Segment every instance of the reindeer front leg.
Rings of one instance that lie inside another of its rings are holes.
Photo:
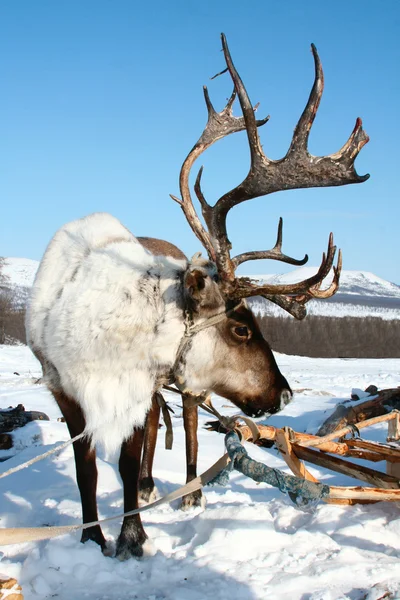
[[[142,449],[144,436],[144,428],[140,428],[135,430],[131,437],[122,444],[119,462],[119,471],[123,482],[124,498],[124,512],[138,508],[138,487]],[[116,557],[121,560],[125,560],[133,556],[140,557],[143,555],[143,545],[147,538],[141,521],[140,514],[129,516],[124,518],[120,534],[117,542]]]
[[[160,407],[154,395],[151,409],[148,414],[145,427],[145,432],[142,463],[141,467],[139,485],[139,498],[147,503],[151,501],[155,486],[152,471],[157,438],[160,413]],[[198,408],[196,404],[192,406],[187,406],[186,397],[183,395],[183,414],[185,434],[186,452],[186,471],[187,475],[186,480],[187,483],[197,477],[197,465],[198,443],[197,435],[198,421]],[[201,490],[199,490],[183,497],[181,504],[181,509],[186,510],[193,506],[201,506],[203,502],[203,498]]]
[[[198,407],[196,404],[192,406],[187,406],[186,399],[183,395],[183,414],[186,443],[186,467],[187,473],[186,484],[197,477],[197,466],[198,444],[197,432],[198,426]],[[181,509],[186,510],[193,506],[202,506],[203,502],[202,490],[198,490],[183,497],[181,504]]]
[[[152,474],[153,464],[157,438],[160,414],[160,407],[157,401],[156,395],[154,395],[152,399],[152,405],[146,419],[142,461],[141,466],[139,484],[139,499],[144,502],[148,503],[154,500],[155,486]]]

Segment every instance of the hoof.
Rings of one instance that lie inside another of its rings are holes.
[[[136,546],[131,545],[121,544],[117,543],[116,555],[115,556],[118,560],[122,562],[128,560],[133,557],[138,559],[143,557],[143,547],[139,545],[134,545]]]
[[[139,500],[141,504],[148,504],[154,501],[157,496],[157,492],[155,486],[154,481],[151,477],[147,477],[139,480]]]
[[[134,515],[136,516],[125,517],[120,534],[117,541],[116,548],[116,558],[122,561],[126,560],[132,557],[141,558],[144,554],[144,545],[147,539],[148,539],[140,520],[140,515]]]
[[[103,552],[106,550],[106,541],[102,532],[101,528],[98,524],[97,526],[87,528],[82,530],[81,543],[85,543],[90,540],[98,544],[101,548]]]
[[[158,498],[157,489],[154,487],[150,488],[142,488],[139,492],[139,505],[142,506],[153,502]]]
[[[153,544],[146,538],[143,543],[138,543],[137,541],[122,539],[120,535],[117,544],[115,557],[122,562],[133,558],[139,559],[148,556],[152,556],[155,554],[155,550]]]
[[[181,503],[181,507],[180,505],[181,510],[188,510],[193,507],[199,507],[204,508],[206,503],[205,498],[203,495],[201,489],[196,491],[183,497]]]

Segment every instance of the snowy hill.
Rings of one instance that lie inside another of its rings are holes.
[[[386,319],[400,319],[400,286],[389,282],[369,272],[363,271],[342,271],[339,291],[332,299],[321,301],[313,301],[308,304],[308,314],[327,316],[353,316],[357,317],[374,316]],[[10,287],[17,291],[20,298],[26,298],[35,276],[40,261],[22,258],[6,258],[3,272],[9,279]],[[300,267],[286,274],[278,275],[252,275],[251,278],[262,282],[279,283],[291,283],[305,279],[317,273],[318,267]],[[288,315],[274,305],[261,299],[252,299],[251,304],[259,314]],[[326,281],[326,287],[330,281],[329,276]]]
[[[400,319],[400,286],[385,280],[372,273],[363,271],[342,271],[339,290],[332,298],[326,300],[310,301],[307,306],[307,312],[311,315],[338,317],[351,316],[359,318],[364,318],[368,316],[373,316],[385,319]],[[259,275],[251,277],[262,282],[289,284],[309,278],[318,271],[318,267],[301,267],[289,273],[281,275]],[[257,313],[269,315],[277,315],[288,316],[283,310],[263,300],[257,298],[251,301],[253,307]],[[327,287],[332,279],[331,275],[326,280],[323,288]]]
[[[34,260],[22,258],[5,258],[2,268],[2,273],[6,278],[4,287],[9,288],[12,293],[12,301],[15,308],[23,308],[26,304],[34,279],[37,270],[40,262]]]
[[[369,272],[361,271],[342,271],[340,282],[340,294],[363,296],[382,297],[400,299],[400,286],[389,282]],[[301,267],[289,273],[281,275],[260,275],[252,276],[252,278],[257,279],[264,282],[286,284],[297,282],[312,276],[318,271],[318,267]],[[327,278],[327,285],[331,280],[331,278]]]
[[[23,258],[5,258],[5,263],[3,267],[3,273],[9,280],[11,287],[31,287],[33,283],[35,275],[39,265],[39,261]]]

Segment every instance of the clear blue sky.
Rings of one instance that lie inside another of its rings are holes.
[[[219,34],[225,31],[235,63],[247,86],[253,104],[260,101],[259,116],[272,115],[260,134],[266,154],[275,159],[284,156],[295,124],[305,104],[314,77],[310,43],[316,43],[325,72],[325,91],[309,144],[312,154],[329,154],[338,150],[347,139],[359,115],[370,138],[356,162],[358,172],[372,174],[366,183],[337,188],[285,192],[246,202],[233,210],[228,223],[235,254],[250,249],[267,249],[273,245],[279,216],[285,217],[284,251],[296,256],[310,255],[309,265],[318,265],[331,229],[344,253],[344,269],[370,271],[400,285],[399,216],[399,109],[400,1],[265,1],[258,2],[177,0],[144,2],[121,0],[1,0],[0,5],[0,220],[0,255],[39,259],[55,230],[65,222],[95,211],[113,212],[134,234],[166,238],[179,245],[189,255],[200,249],[178,206],[169,197],[169,193],[179,194],[178,175],[183,158],[199,136],[207,119],[201,85],[207,84],[216,107],[221,109],[232,88],[228,75],[211,82],[209,78],[224,67]],[[210,204],[243,179],[248,169],[248,149],[245,134],[236,134],[217,144],[199,162],[205,165],[203,187]],[[247,273],[282,272],[286,266],[270,261],[259,264],[248,263]]]

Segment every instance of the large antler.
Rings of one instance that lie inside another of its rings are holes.
[[[320,290],[322,282],[332,268],[336,250],[330,235],[327,253],[323,255],[319,270],[314,276],[294,284],[258,284],[248,278],[235,276],[235,270],[241,264],[249,260],[268,258],[295,265],[304,265],[308,259],[307,255],[299,261],[282,253],[282,218],[279,223],[277,242],[271,250],[246,253],[230,258],[231,245],[227,235],[226,222],[228,211],[241,202],[278,191],[301,188],[334,186],[364,182],[370,175],[359,176],[355,170],[354,162],[359,152],[369,139],[362,127],[361,119],[357,119],[354,129],[345,145],[336,153],[327,156],[315,157],[308,152],[308,137],[321,99],[323,88],[323,71],[315,45],[311,46],[315,64],[315,79],[307,104],[296,126],[288,152],[281,160],[272,160],[266,157],[262,149],[257,128],[267,122],[268,118],[258,121],[255,117],[255,112],[243,83],[232,61],[224,34],[222,34],[222,43],[226,64],[234,84],[234,91],[225,108],[219,114],[214,110],[205,87],[204,91],[208,112],[208,120],[205,130],[185,160],[180,173],[180,187],[182,200],[172,197],[180,204],[191,227],[206,249],[211,259],[215,261],[221,278],[221,286],[227,297],[240,298],[261,295],[282,307],[297,318],[303,318],[306,313],[304,305],[310,298],[326,298],[333,295],[338,287],[342,261],[340,252],[332,283],[327,290]],[[246,129],[250,150],[251,163],[249,172],[243,182],[220,198],[214,206],[210,206],[205,199],[201,189],[202,167],[195,182],[195,191],[201,205],[203,215],[208,231],[202,225],[194,209],[188,183],[190,169],[197,157],[216,141],[227,135]],[[234,117],[231,110],[236,93],[242,109],[243,117]]]
[[[203,90],[208,113],[208,120],[205,128],[200,138],[189,153],[184,162],[181,169],[179,182],[182,201],[171,194],[171,198],[177,202],[181,207],[192,229],[207,251],[210,258],[217,263],[217,256],[209,233],[204,228],[194,208],[189,187],[189,174],[192,166],[198,157],[209,147],[218,140],[232,133],[242,131],[246,129],[246,124],[243,117],[235,117],[232,113],[232,106],[236,97],[236,90],[234,89],[224,109],[219,113],[216,112],[210,100],[207,88],[205,85]],[[269,115],[265,119],[259,120],[254,119],[256,127],[264,125],[269,119]],[[207,203],[204,204],[209,208]]]

